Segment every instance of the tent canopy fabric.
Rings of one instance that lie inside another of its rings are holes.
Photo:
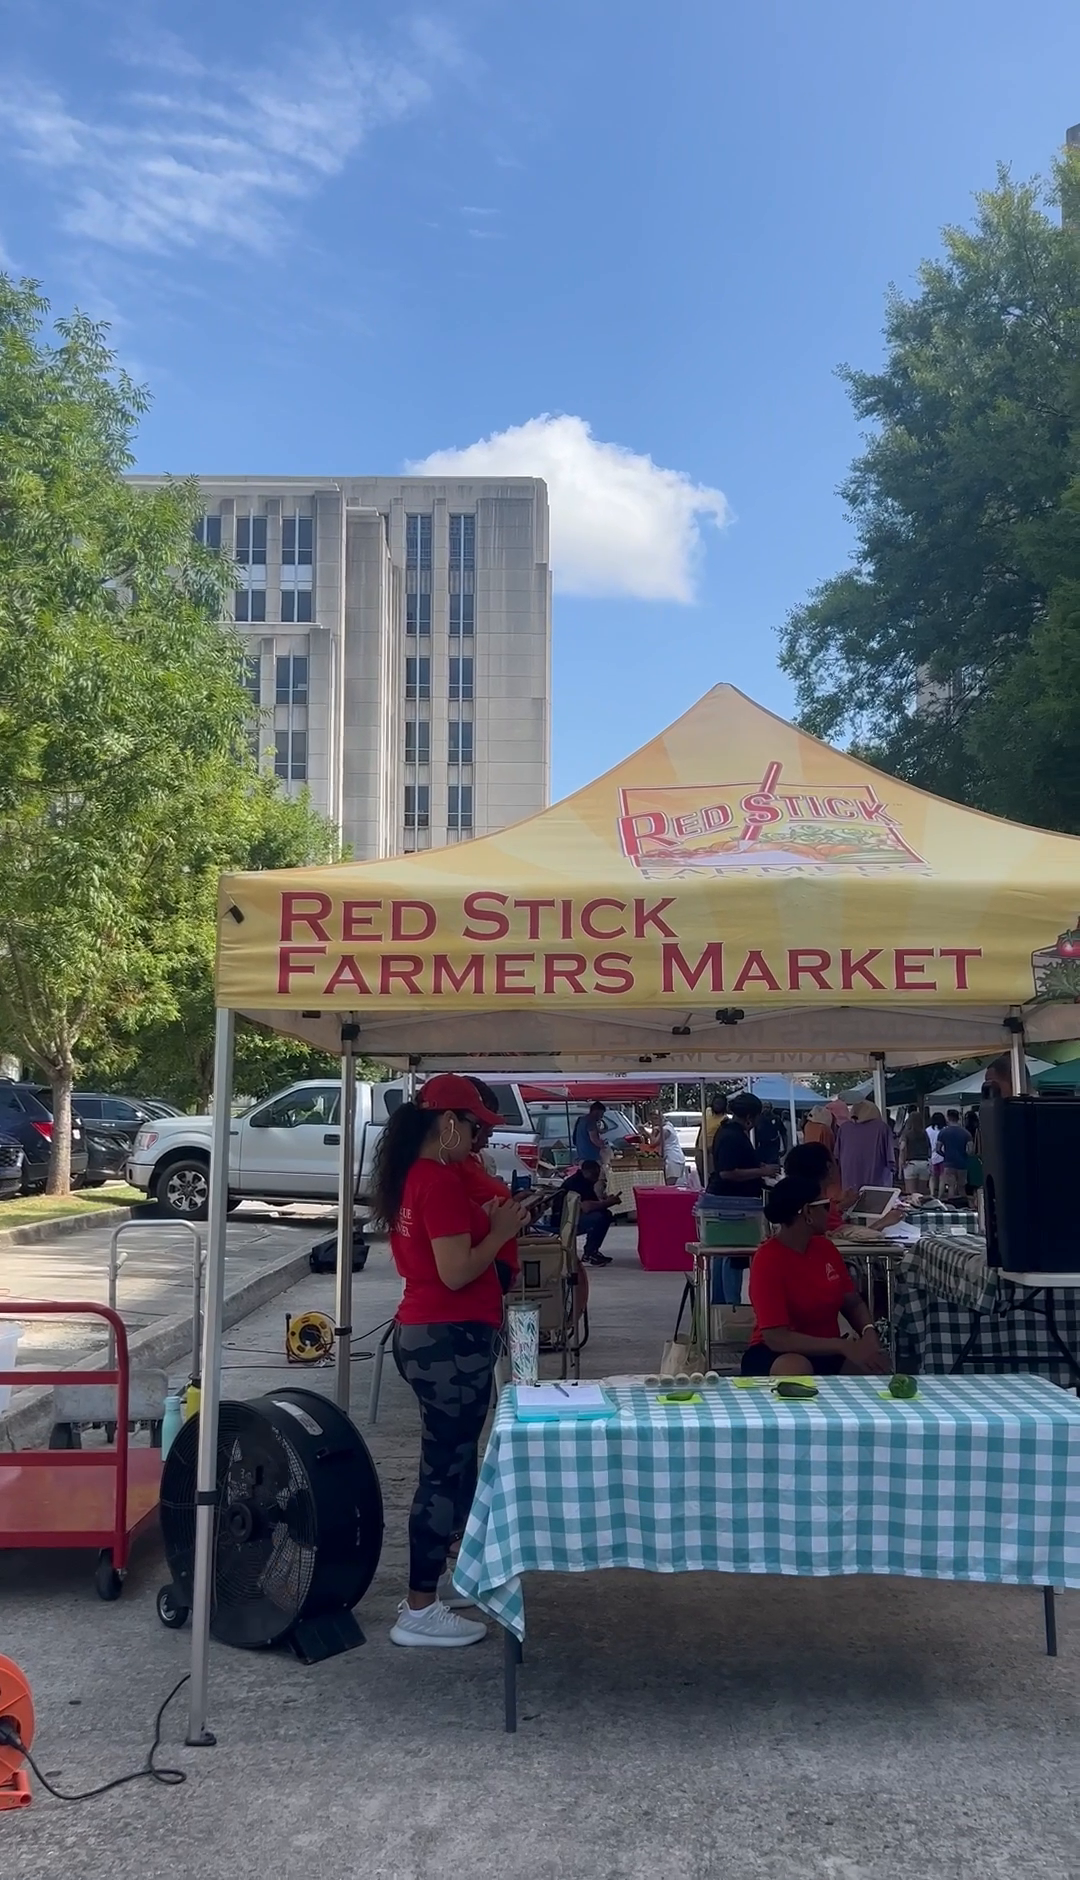
[[[964,1098],[979,1098],[985,1079],[985,1069],[980,1069],[926,1094],[925,1104],[936,1106],[941,1099]],[[1026,1062],[1028,1073],[1037,1083],[1039,1074],[1050,1068],[1045,1060],[1028,1056]],[[1076,1081],[1080,1081],[1080,1066],[1078,1066]]]
[[[1080,1089],[1080,1058],[1074,1058],[1058,1064],[1046,1067],[1033,1078],[1034,1086],[1039,1093]]]
[[[998,1052],[1008,1040],[1007,1015],[1031,1006],[1030,1036],[1080,1036],[1080,840],[1014,825],[930,796],[823,745],[722,684],[614,771],[530,820],[474,841],[379,861],[224,877],[220,894],[218,1003],[326,1049],[338,1049],[342,1020],[359,1024],[358,1050],[385,1062],[425,1066],[527,1064],[531,1074],[604,1068],[696,1076],[734,1067],[797,1071],[865,1067],[874,1051],[896,1064]]]

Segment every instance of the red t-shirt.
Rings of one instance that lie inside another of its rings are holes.
[[[499,1326],[503,1315],[501,1288],[493,1264],[468,1285],[456,1291],[445,1286],[438,1273],[432,1245],[433,1240],[468,1234],[473,1247],[485,1239],[490,1231],[489,1217],[467,1191],[457,1166],[422,1157],[414,1163],[406,1178],[401,1210],[389,1241],[395,1264],[405,1283],[405,1293],[396,1317],[401,1324],[455,1323],[479,1322]]]
[[[478,1155],[473,1154],[455,1166],[471,1199],[484,1208],[492,1200],[511,1199],[511,1190],[498,1176],[489,1172]],[[515,1275],[519,1272],[519,1258],[516,1240],[507,1242],[499,1252],[498,1260]]]
[[[804,1253],[799,1253],[774,1237],[762,1242],[752,1259],[749,1280],[750,1301],[755,1313],[755,1324],[750,1343],[762,1343],[762,1329],[787,1328],[807,1336],[833,1339],[839,1335],[838,1317],[844,1298],[856,1290],[843,1259],[832,1241],[823,1235],[812,1237]]]

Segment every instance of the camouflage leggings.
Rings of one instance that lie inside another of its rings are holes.
[[[392,1347],[398,1371],[416,1394],[420,1406],[422,1437],[420,1475],[409,1518],[410,1591],[434,1592],[447,1561],[451,1541],[462,1533],[476,1488],[479,1442],[490,1402],[493,1375],[496,1328],[477,1322],[454,1324],[396,1325]]]

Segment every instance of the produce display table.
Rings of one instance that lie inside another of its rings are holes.
[[[534,1571],[572,1573],[614,1568],[822,1576],[872,1574],[1005,1583],[1044,1588],[1080,1585],[1080,1402],[1041,1378],[1001,1377],[991,1379],[924,1379],[910,1402],[883,1396],[881,1378],[822,1378],[816,1399],[781,1400],[769,1388],[741,1389],[728,1379],[702,1390],[700,1404],[661,1405],[642,1383],[608,1385],[617,1412],[603,1421],[517,1422],[513,1387],[501,1396],[454,1576],[455,1588],[506,1628],[506,1724],[516,1727],[516,1663],[526,1628],[522,1574]],[[1052,1594],[1046,1600],[1048,1650],[1052,1644]]]
[[[1064,1385],[1080,1382],[1080,1289],[1065,1287],[1046,1289],[1020,1287],[986,1265],[985,1239],[975,1234],[927,1234],[911,1249],[897,1276],[895,1286],[894,1343],[898,1367],[915,1372],[955,1372],[963,1368],[982,1374],[1036,1371]]]

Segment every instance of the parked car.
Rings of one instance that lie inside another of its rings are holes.
[[[39,1086],[0,1078],[0,1130],[17,1140],[24,1152],[22,1192],[32,1192],[45,1187],[54,1125],[51,1107],[51,1095],[46,1089],[44,1101]],[[71,1135],[71,1177],[73,1185],[81,1185],[88,1171],[88,1153],[83,1128],[77,1117],[73,1116]]]
[[[572,1154],[573,1131],[580,1118],[588,1113],[589,1105],[581,1100],[568,1103],[532,1103],[529,1107],[538,1147],[538,1159],[547,1157],[557,1151],[560,1161],[565,1153]],[[624,1112],[610,1107],[605,1110],[602,1132],[606,1146],[616,1153],[638,1147],[643,1139],[641,1131]]]
[[[0,1132],[0,1200],[9,1199],[22,1193],[23,1181],[24,1151],[19,1141],[9,1134]]]
[[[233,1118],[230,1127],[230,1207],[244,1199],[335,1202],[337,1198],[340,1143],[340,1083],[329,1079],[301,1081]],[[191,1220],[205,1219],[208,1201],[212,1118],[184,1116],[155,1119],[140,1127],[125,1166],[128,1182],[154,1198],[163,1213]],[[376,1084],[358,1082],[356,1127],[357,1197],[361,1204],[368,1198],[377,1145],[390,1114],[406,1098],[407,1084],[401,1080]],[[536,1129],[513,1084],[498,1085],[501,1127],[494,1132],[489,1149],[504,1180],[531,1174],[537,1163]]]
[[[702,1119],[700,1112],[679,1112],[666,1113],[665,1121],[673,1125],[680,1145],[686,1155],[692,1156],[701,1129]]]

